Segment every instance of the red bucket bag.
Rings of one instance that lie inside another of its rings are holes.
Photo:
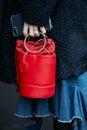
[[[56,66],[56,60],[55,45],[54,41],[50,38],[47,38],[44,34],[40,33],[44,38],[45,39],[40,39],[40,40],[36,42],[32,41],[27,41],[28,36],[29,38],[29,33],[27,36],[24,40],[17,40],[16,43],[16,51],[15,55],[16,57],[16,61],[17,79],[18,91],[20,95],[29,98],[48,98],[54,96],[55,92],[55,84]]]

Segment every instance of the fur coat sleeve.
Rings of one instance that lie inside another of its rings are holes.
[[[56,3],[56,0],[19,0],[20,3],[22,16],[25,21],[31,24],[39,26],[44,26],[48,24],[49,20],[49,19],[51,16],[51,14],[53,10]]]

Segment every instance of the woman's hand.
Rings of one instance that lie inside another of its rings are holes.
[[[24,22],[23,33],[25,37],[28,33],[29,33],[31,37],[36,37],[40,36],[39,31],[40,30],[44,35],[46,32],[46,31],[45,27],[40,27],[33,25],[27,24],[29,23]],[[39,29],[39,30],[38,31],[38,29]]]

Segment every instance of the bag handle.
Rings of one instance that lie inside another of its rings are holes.
[[[39,53],[45,48],[46,44],[46,40],[47,36],[44,34],[40,32],[39,31],[40,35],[42,35],[44,39],[44,43],[41,49],[37,51],[31,51],[28,47],[27,49],[26,42],[27,38],[31,37],[30,36],[30,34],[28,33],[24,40],[24,48],[25,48],[27,52],[34,53]],[[42,39],[38,40],[37,42],[41,40]]]

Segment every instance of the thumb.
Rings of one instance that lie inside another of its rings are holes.
[[[40,31],[45,34],[46,32],[46,31],[45,27],[40,27]]]

